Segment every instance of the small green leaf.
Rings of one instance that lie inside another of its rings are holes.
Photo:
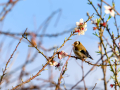
[[[110,60],[113,62],[114,62],[114,60]]]
[[[97,51],[95,52],[99,54],[97,55],[101,54],[101,51]]]
[[[65,36],[65,41],[67,39]]]
[[[95,33],[97,32],[94,33],[92,34],[96,36],[99,37],[97,33]]]
[[[120,72],[120,68],[118,68],[118,72]]]
[[[76,35],[78,34],[73,34]]]
[[[112,3],[112,6],[115,7],[115,3]]]
[[[105,15],[107,14],[104,14],[103,18],[105,18]]]
[[[106,49],[107,47],[107,42],[106,44]]]
[[[110,14],[107,20],[107,22],[111,19],[111,15]]]
[[[98,26],[101,20],[100,18],[98,19],[97,20],[97,21]]]
[[[41,75],[40,73],[38,76]]]
[[[112,35],[114,35],[113,31],[112,30]]]
[[[89,1],[87,4],[91,5],[90,4]]]
[[[45,69],[43,70],[47,70],[49,69]]]

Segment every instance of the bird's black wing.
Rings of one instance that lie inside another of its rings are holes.
[[[89,54],[87,50],[86,51],[82,50],[80,52],[84,54],[88,57],[92,59],[93,59]]]
[[[83,50],[79,51],[88,57],[89,55],[89,54],[86,49],[86,52]]]

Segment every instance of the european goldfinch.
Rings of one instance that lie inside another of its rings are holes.
[[[85,47],[84,47],[80,41],[75,41],[73,45],[72,43],[73,47],[74,45],[73,49],[75,56],[80,59],[83,60],[87,58],[89,58],[93,60],[93,59],[89,54]]]

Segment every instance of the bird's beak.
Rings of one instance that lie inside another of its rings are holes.
[[[74,46],[74,44],[71,45]]]

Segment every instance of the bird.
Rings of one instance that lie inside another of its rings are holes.
[[[82,44],[80,41],[75,41],[73,45],[72,43],[73,47],[73,50],[76,57],[82,60],[87,59],[85,58],[89,58],[93,60],[93,59],[89,54],[89,53],[86,49]]]

